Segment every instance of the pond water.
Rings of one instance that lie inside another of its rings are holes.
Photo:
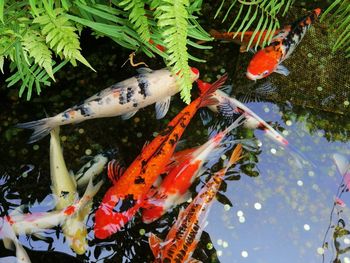
[[[350,235],[348,231],[350,222],[350,193],[344,192],[341,197],[346,207],[333,206],[342,179],[332,159],[334,152],[350,158],[348,126],[350,116],[348,107],[344,106],[343,114],[324,112],[320,109],[311,109],[289,103],[264,102],[262,97],[260,102],[250,102],[246,104],[263,119],[273,123],[289,141],[289,146],[284,147],[265,136],[263,132],[240,128],[233,134],[238,139],[249,139],[256,147],[255,151],[246,152],[245,158],[235,167],[236,180],[226,180],[227,188],[220,192],[232,203],[232,208],[226,198],[219,198],[221,202],[215,201],[209,213],[208,222],[194,256],[204,262],[220,262],[224,263],[241,262],[334,262],[350,263]],[[50,116],[73,105],[113,83],[134,75],[136,71],[130,66],[120,67],[129,56],[108,43],[98,40],[92,44],[101,46],[99,50],[87,49],[89,62],[99,71],[95,74],[82,67],[74,68],[68,67],[57,75],[58,82],[52,87],[46,89],[41,96],[27,103],[17,97],[16,90],[1,89],[1,113],[0,172],[1,177],[0,216],[3,217],[20,205],[36,206],[30,211],[47,211],[52,208],[49,155],[49,136],[33,144],[25,144],[31,133],[14,128],[15,123],[43,118],[46,112]],[[167,122],[185,106],[177,96],[172,101],[170,110],[164,119],[156,121],[153,105],[141,111],[129,120],[123,121],[118,117],[86,121],[80,124],[63,126],[61,130],[61,141],[67,168],[75,172],[94,155],[112,149],[116,151],[115,157],[128,165],[138,155],[146,141],[151,139],[166,126]],[[139,215],[120,232],[105,240],[95,240],[93,230],[94,212],[88,218],[88,251],[83,255],[77,256],[69,247],[59,227],[43,232],[44,240],[34,236],[20,235],[19,240],[26,248],[32,262],[141,262],[151,262],[153,258],[148,242],[148,233],[152,232],[164,237],[178,215],[179,206],[151,225],[142,224]],[[182,137],[181,148],[186,148],[200,145],[208,140],[208,125],[204,126],[197,114]],[[226,71],[232,75],[237,56],[233,55],[229,60],[215,64],[197,65],[206,80],[215,79],[218,74]],[[0,244],[0,262],[14,262],[14,252],[6,249]],[[93,211],[97,209],[110,183],[106,182],[94,199]],[[237,47],[220,46],[222,58],[229,54],[237,54]],[[205,175],[192,187],[193,198],[203,185]],[[147,62],[153,68],[161,68],[162,61]],[[107,176],[106,169],[102,173],[103,178]],[[222,161],[214,169],[222,166]],[[338,87],[345,90],[349,87]],[[29,206],[24,206],[24,212]],[[338,237],[334,234],[337,229]],[[141,60],[146,58],[136,57]]]

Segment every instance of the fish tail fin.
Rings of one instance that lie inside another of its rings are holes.
[[[201,99],[199,107],[204,107],[218,103],[218,100],[213,97],[213,92],[215,92],[218,88],[222,87],[225,82],[227,79],[227,74],[225,73],[222,77],[217,80],[212,84],[207,86],[207,89],[202,91],[202,93],[200,99]]]
[[[33,143],[41,139],[50,133],[54,126],[52,123],[51,118],[45,118],[40,120],[22,123],[18,123],[16,126],[17,128],[26,129],[34,129],[33,133],[30,138],[29,137],[28,143]]]
[[[239,160],[242,158],[242,145],[240,144],[238,144],[233,151],[230,158],[228,163],[227,165],[227,169],[229,168]]]

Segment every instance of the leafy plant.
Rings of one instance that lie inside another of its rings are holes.
[[[43,84],[48,86],[55,80],[54,73],[69,62],[75,66],[78,61],[88,67],[93,68],[81,53],[79,34],[83,28],[91,28],[95,35],[109,37],[121,46],[136,51],[141,51],[151,57],[156,53],[165,59],[167,65],[177,77],[182,88],[181,97],[188,103],[190,99],[190,89],[192,85],[190,77],[189,59],[202,62],[203,60],[191,56],[187,51],[187,44],[199,48],[211,48],[196,44],[195,40],[210,41],[209,35],[201,28],[193,14],[200,10],[202,0],[178,0],[174,1],[166,0],[139,0],[109,1],[101,4],[91,0],[82,0],[72,1],[66,0],[56,1],[50,0],[6,1],[0,0],[0,66],[2,73],[5,59],[11,61],[10,68],[13,73],[7,80],[9,86],[20,83],[20,97],[27,89],[27,100],[31,98],[33,87],[36,86],[36,93],[40,94]],[[157,49],[157,45],[164,47],[164,50]]]
[[[233,37],[234,39],[238,34],[238,32],[242,32],[242,37],[254,24],[254,30],[250,41],[247,46],[247,50],[250,48],[255,37],[258,36],[258,40],[255,46],[255,50],[264,34],[264,30],[266,32],[266,36],[263,41],[263,46],[270,43],[275,31],[280,27],[280,24],[277,15],[281,13],[281,11],[284,16],[292,4],[293,4],[294,0],[259,0],[253,1],[235,0],[231,0],[231,3],[224,15],[222,22],[225,22],[229,17],[234,15],[234,11],[239,10],[234,20],[228,30],[230,32],[235,26],[239,25]],[[224,6],[226,0],[223,0],[214,17],[218,17]]]
[[[338,36],[333,46],[333,52],[341,49],[345,50],[347,59],[350,57],[350,0],[335,0],[324,12],[321,17],[321,21],[328,20],[329,23],[335,31],[335,34]],[[330,12],[334,12],[328,18],[327,16]]]

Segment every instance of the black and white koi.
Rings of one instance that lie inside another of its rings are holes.
[[[180,91],[180,87],[177,82],[177,77],[167,69],[153,70],[146,68],[140,68],[137,75],[128,79],[117,83],[99,92],[81,103],[74,106],[52,117],[45,118],[40,120],[17,124],[17,128],[33,129],[34,131],[28,142],[31,143],[37,141],[44,137],[55,127],[68,124],[81,122],[90,119],[116,116],[120,116],[124,119],[130,118],[140,109],[155,103],[156,113],[156,118],[159,119],[165,116],[169,108],[171,97]],[[199,76],[199,71],[195,68],[191,68],[191,82],[196,81]]]

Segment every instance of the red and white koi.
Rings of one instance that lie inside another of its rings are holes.
[[[123,173],[116,174],[115,176],[111,175],[110,178],[115,177],[114,185],[107,191],[100,206],[95,214],[95,236],[100,239],[106,238],[119,230],[133,217],[140,207],[152,185],[166,168],[178,142],[192,118],[200,107],[204,107],[215,102],[212,97],[212,93],[223,84],[227,77],[224,76],[216,82],[205,92],[200,97],[193,101],[180,112],[173,120],[169,122],[167,128],[163,131],[147,145],[143,148],[141,153]],[[119,172],[123,169],[117,169]]]
[[[241,145],[237,145],[232,154],[227,166],[215,173],[200,191],[191,203],[187,207],[186,209],[181,211],[175,223],[171,228],[164,241],[163,241],[152,233],[150,234],[149,241],[150,246],[155,258],[155,262],[165,262],[169,263],[176,262],[194,262],[191,257],[198,243],[206,221],[210,208],[222,182],[223,178],[229,167],[233,165],[236,161],[240,159],[242,149]]]
[[[242,123],[243,116],[241,116],[225,130],[218,133],[203,145],[192,150],[191,152],[187,153],[183,160],[175,164],[175,165],[166,176],[158,188],[152,189],[149,191],[143,205],[142,216],[143,223],[151,223],[159,218],[170,209],[188,200],[190,196],[188,190],[196,178],[200,176],[203,165],[208,158],[213,159],[213,153],[220,156],[224,150],[219,148],[220,144],[225,136],[231,131]],[[220,147],[222,148],[227,148],[227,147]],[[214,151],[216,147],[216,152]]]
[[[289,70],[281,64],[283,61],[289,57],[303,38],[305,34],[312,24],[320,14],[322,9],[316,7],[311,14],[304,17],[297,21],[291,25],[287,25],[274,36],[270,44],[256,53],[251,60],[248,66],[246,74],[247,78],[254,80],[261,79],[266,77],[272,73],[275,72],[282,74],[286,76],[289,74]]]
[[[28,142],[31,143],[39,140],[47,135],[55,127],[68,124],[81,122],[90,119],[117,116],[121,115],[123,119],[127,119],[131,117],[140,109],[155,103],[156,113],[157,120],[164,117],[169,108],[171,97],[180,91],[180,87],[177,82],[177,77],[173,75],[168,69],[153,70],[146,68],[139,68],[136,76],[117,83],[108,88],[101,91],[79,104],[72,107],[52,117],[45,118],[40,120],[17,124],[17,128],[33,129],[34,131]],[[199,75],[199,71],[195,68],[191,68],[191,78],[192,82],[198,79]]]
[[[218,102],[217,104],[208,106],[208,108],[214,112],[218,112],[222,115],[227,118],[231,118],[238,114],[242,114],[246,119],[244,126],[251,129],[259,129],[264,131],[267,136],[279,143],[285,146],[289,144],[287,139],[286,139],[278,132],[260,117],[254,112],[238,100],[228,95],[224,92],[220,90],[216,90],[213,94],[213,96]],[[198,80],[197,82],[199,90],[206,90],[212,84]]]

